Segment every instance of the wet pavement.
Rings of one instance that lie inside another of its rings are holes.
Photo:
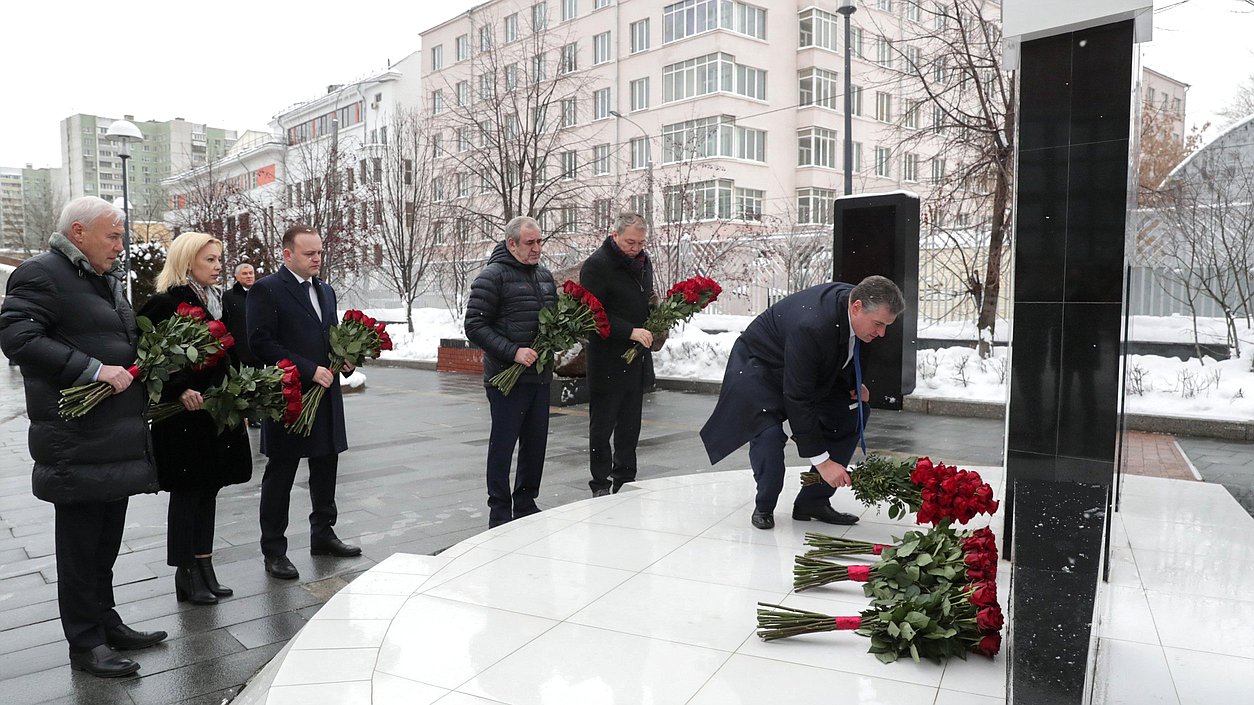
[[[337,497],[340,537],[365,549],[361,559],[311,558],[304,516],[309,505],[303,466],[293,492],[289,556],[302,574],[299,581],[278,581],[264,575],[258,544],[257,509],[263,459],[256,455],[252,482],[225,488],[219,497],[215,563],[220,580],[236,592],[214,607],[180,604],[174,599],[172,569],[165,565],[165,495],[132,497],[115,579],[120,614],[134,628],[170,631],[167,642],[133,654],[142,666],[140,677],[111,682],[69,671],[56,608],[51,507],[30,496],[25,412],[19,372],[0,359],[0,692],[5,703],[167,703],[218,704],[229,698],[299,630],[327,599],[367,568],[396,552],[431,554],[486,529],[484,473],[489,411],[478,376],[392,368],[369,368],[366,391],[344,395],[351,449],[341,457]],[[711,469],[696,433],[714,404],[713,396],[660,390],[646,397],[640,453],[640,479],[748,467],[746,448]],[[1003,421],[876,412],[868,429],[868,446],[878,450],[919,453],[963,465],[1001,465]],[[540,507],[551,507],[587,497],[586,405],[554,410]],[[1180,445],[1204,478],[1222,482],[1250,510],[1254,510],[1254,482],[1245,466],[1251,446],[1210,440],[1180,439]]]

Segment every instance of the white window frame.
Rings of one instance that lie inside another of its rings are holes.
[[[630,53],[633,54],[648,50],[650,47],[651,38],[650,33],[650,19],[646,18],[630,24],[630,36],[631,42],[630,49]]]
[[[612,38],[611,31],[606,31],[593,36],[593,65],[598,65],[609,62],[612,58]]]
[[[594,105],[594,110],[593,121],[598,120],[610,118],[610,110],[612,110],[612,96],[610,87],[595,90],[593,95]]]
[[[629,83],[630,89],[630,108],[631,112],[635,112],[649,109],[650,105],[650,77],[647,76],[642,78],[633,80]]]

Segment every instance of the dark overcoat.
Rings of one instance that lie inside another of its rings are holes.
[[[614,250],[607,239],[582,265],[579,282],[602,303],[610,323],[610,334],[605,340],[593,334],[587,342],[588,380],[593,393],[621,384],[631,372],[649,367],[651,354],[647,348],[643,348],[640,356],[630,365],[621,357],[634,344],[630,337],[633,329],[643,327],[649,313],[649,302],[654,292],[652,263],[648,259],[641,270],[635,271],[630,268],[623,256]],[[643,380],[642,376],[630,378]]]
[[[252,454],[247,432],[242,423],[233,428],[224,429],[220,435],[208,411],[199,410],[182,412],[152,425],[153,448],[161,488],[166,491],[212,489],[249,481],[252,473]],[[184,370],[173,374],[163,387],[160,402],[178,402],[181,394],[188,389],[204,392],[211,387],[218,385],[227,377],[229,360],[221,360],[213,367],[203,370]],[[156,324],[172,317],[181,303],[205,308],[193,290],[186,286],[176,286],[149,299],[139,312]],[[214,320],[212,315],[206,310],[207,320]]]
[[[313,281],[321,307],[320,321],[306,292],[292,273],[284,266],[274,273],[258,280],[248,293],[246,304],[249,343],[253,353],[262,364],[271,365],[286,357],[296,365],[302,384],[302,393],[314,387],[313,376],[318,366],[330,368],[330,328],[338,323],[335,291],[331,286],[315,277]],[[327,389],[319,406],[312,431],[308,437],[288,433],[282,423],[267,419],[262,422],[261,452],[271,458],[319,457],[343,452],[347,447],[342,395],[337,374],[333,384]]]
[[[223,292],[222,301],[222,319],[235,340],[235,345],[230,354],[232,359],[237,363],[249,366],[260,366],[248,343],[248,331],[246,317],[246,302],[248,291],[237,281],[233,286]]]
[[[131,307],[123,295],[121,274],[116,270],[103,276],[95,273],[80,252],[74,261],[57,249],[28,259],[11,274],[0,315],[0,345],[6,355],[21,366],[29,421],[28,448],[33,459],[32,488],[36,498],[61,505],[115,500],[159,489],[150,449],[148,428],[143,416],[147,396],[142,384],[131,384],[125,392],[109,396],[91,411],[77,419],[63,419],[57,410],[61,389],[89,382],[101,364],[129,366],[135,363],[139,336]]]
[[[824,435],[824,424],[837,415],[825,412],[852,403],[850,393],[855,386],[853,365],[844,366],[849,353],[850,322],[848,314],[849,298],[853,285],[829,282],[792,294],[767,309],[747,327],[732,348],[716,407],[700,432],[712,465],[727,456],[767,427],[787,419],[801,458],[812,458],[828,451]]]

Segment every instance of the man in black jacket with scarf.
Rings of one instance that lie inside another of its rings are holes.
[[[589,447],[591,479],[589,485],[595,497],[619,491],[623,484],[635,480],[637,472],[636,447],[640,436],[643,395],[647,371],[651,365],[652,334],[644,327],[654,290],[652,264],[644,250],[648,233],[643,218],[636,213],[622,213],[617,219],[612,233],[584,263],[580,275],[581,284],[601,301],[610,322],[610,335],[604,340],[594,336],[586,344],[590,398]],[[631,346],[640,346],[644,351],[634,362],[628,363],[621,357]]]
[[[869,276],[856,286],[838,282],[815,286],[785,297],[758,316],[739,337],[730,354],[717,405],[700,433],[712,465],[747,443],[757,490],[751,525],[762,530],[774,528],[773,511],[784,483],[784,448],[789,437],[782,428],[786,419],[799,452],[819,473],[824,482],[802,487],[793,503],[793,520],[817,520],[834,524],[854,524],[858,517],[837,511],[828,503],[836,488],[851,484],[847,467],[862,436],[869,410],[867,388],[860,384],[860,347],[882,336],[904,308],[904,297],[896,284],[882,276]]]
[[[58,606],[72,669],[103,677],[126,676],[140,669],[139,664],[114,651],[149,647],[166,638],[166,631],[138,632],[126,626],[114,608],[113,567],[121,546],[129,496],[158,490],[147,425],[143,417],[147,394],[126,368],[135,362],[140,333],[125,291],[120,255],[123,248],[123,212],[98,197],[72,199],[63,209],[48,252],[29,259],[12,272],[0,316],[0,348],[22,368],[29,421],[29,450],[34,462],[32,485],[34,496],[55,505],[55,542]],[[101,381],[112,387],[112,394],[81,418],[68,421],[57,413],[61,389]]]
[[[484,351],[484,383],[490,406],[492,423],[487,458],[489,529],[539,511],[536,502],[541,481],[549,426],[549,393],[552,369],[537,370],[534,366],[538,356],[532,345],[538,332],[540,310],[556,302],[557,290],[548,268],[539,264],[543,238],[538,222],[528,216],[515,217],[505,226],[506,239],[497,245],[488,262],[472,284],[464,326],[467,338]],[[515,362],[527,367],[508,396],[487,382]],[[509,470],[516,445],[519,455],[513,490],[509,490]]]

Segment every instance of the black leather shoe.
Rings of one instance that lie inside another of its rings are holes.
[[[121,624],[106,630],[106,644],[114,650],[130,650],[148,648],[166,639],[168,635],[165,631],[142,632],[135,630],[125,624]]]
[[[299,573],[295,567],[285,555],[272,558],[265,558],[265,569],[268,574],[274,577],[287,580],[299,578]]]
[[[840,512],[827,505],[822,505],[815,507],[807,508],[794,506],[792,516],[794,520],[804,521],[815,520],[831,524],[844,525],[851,525],[858,522],[858,516]]]
[[[335,538],[323,544],[315,546],[311,544],[310,551],[311,555],[317,556],[324,555],[329,555],[343,558],[360,556],[362,552],[360,547],[349,545],[337,538]]]
[[[71,649],[69,653],[70,666],[72,670],[83,671],[95,676],[104,678],[119,677],[132,674],[139,670],[140,666],[137,662],[122,656],[115,651],[107,644],[102,644],[87,651],[78,651]]]
[[[773,529],[775,525],[774,517],[772,512],[753,511],[751,522],[755,528],[765,530]]]
[[[599,488],[592,490],[592,495],[594,498],[599,497],[608,496],[612,493],[610,488]]]

